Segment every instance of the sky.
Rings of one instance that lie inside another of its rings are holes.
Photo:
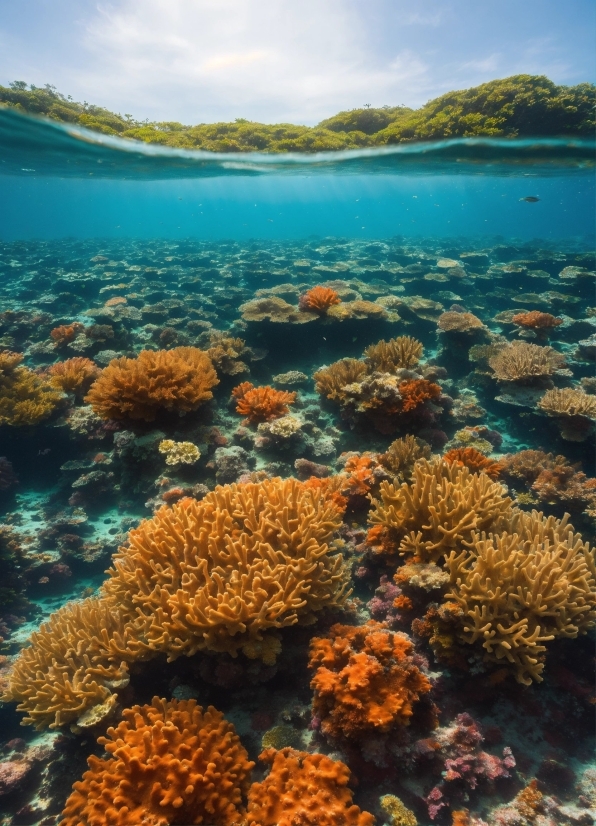
[[[0,85],[19,79],[38,86],[53,84],[61,93],[140,119],[178,121],[187,124],[229,121],[241,117],[268,123],[287,122],[311,125],[342,110],[364,106],[404,105],[416,108],[445,92],[520,73],[544,74],[557,83],[571,85],[596,79],[596,2],[592,0],[110,0],[0,0]]]

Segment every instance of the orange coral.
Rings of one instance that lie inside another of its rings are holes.
[[[530,312],[518,313],[511,318],[512,322],[517,325],[529,329],[540,330],[553,328],[563,323],[563,319],[556,317],[551,314],[535,310]]]
[[[348,500],[340,491],[342,487],[343,479],[342,475],[338,475],[324,478],[315,477],[313,476],[303,482],[305,489],[311,489],[320,490],[325,498],[326,498],[336,505],[337,509],[341,512],[345,511]]]
[[[356,455],[349,458],[344,465],[345,471],[349,475],[342,489],[343,493],[355,494],[364,496],[368,494],[376,482],[374,474],[374,470],[379,466],[378,462],[370,456],[362,455],[364,456]]]
[[[195,410],[203,403],[212,398],[211,388],[219,383],[210,359],[202,350],[192,347],[178,347],[171,350],[143,351],[135,358],[119,358],[111,361],[91,388],[85,399],[103,419],[127,419],[153,421],[158,413],[163,410],[182,414]]]
[[[62,826],[137,826],[141,823],[154,826],[176,823],[213,824],[217,826],[231,826],[243,820],[242,796],[247,792],[249,774],[253,767],[231,723],[225,722],[222,713],[210,706],[205,713],[193,700],[168,702],[154,696],[152,705],[136,706],[123,712],[124,720],[115,728],[108,728],[107,736],[97,739],[112,757],[101,759],[93,755],[88,758],[89,769],[74,786],[63,813]]]
[[[262,783],[253,783],[249,793],[247,826],[320,826],[373,826],[375,818],[352,803],[352,792],[348,787],[350,772],[346,765],[321,754],[310,754],[289,748],[278,750],[266,749],[258,759],[271,765],[270,773]]]
[[[295,402],[297,393],[277,390],[269,386],[254,387],[250,382],[243,382],[232,390],[232,396],[237,399],[236,412],[246,417],[246,422],[254,424],[282,417],[290,411],[288,406]]]
[[[442,393],[440,386],[425,379],[414,379],[409,381],[403,382],[399,385],[399,391],[402,398],[402,411],[407,412],[414,409],[428,399],[437,399]]]
[[[456,448],[448,451],[443,458],[446,462],[468,467],[472,473],[482,472],[486,473],[490,478],[494,479],[498,478],[503,467],[502,463],[489,459],[473,447],[467,447],[465,448]]]
[[[85,326],[75,321],[72,325],[61,325],[51,330],[50,335],[57,346],[70,342],[84,329]]]
[[[389,631],[385,625],[371,620],[362,626],[356,627],[337,624],[330,629],[329,636],[311,640],[310,667],[316,669],[311,685],[315,693],[313,703],[315,715],[321,719],[321,730],[332,737],[358,737],[367,732],[385,732],[397,725],[407,725],[413,714],[413,708],[420,695],[430,691],[431,683],[412,661],[413,645],[406,635]]]
[[[341,299],[336,291],[330,288],[321,286],[316,286],[300,296],[299,301],[300,309],[318,313],[325,314],[330,307],[341,303]]]
[[[127,304],[127,298],[120,296],[114,296],[106,301],[104,306],[109,307],[115,306],[123,304]]]
[[[50,366],[48,370],[50,377],[50,381],[53,386],[67,393],[81,394],[87,392],[92,382],[97,378],[101,371],[93,361],[84,357],[75,357]]]

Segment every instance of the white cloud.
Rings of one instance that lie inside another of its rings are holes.
[[[413,105],[426,97],[428,69],[421,58],[410,52],[402,52],[390,60],[378,57],[367,39],[366,26],[352,6],[342,0],[149,0],[120,0],[117,5],[98,5],[98,12],[87,24],[84,45],[93,54],[92,70],[78,76],[77,81],[89,100],[109,99],[114,106],[152,117],[196,122],[244,116],[267,121],[315,122],[343,108],[399,102]]]

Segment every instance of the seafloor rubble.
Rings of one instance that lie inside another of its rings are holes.
[[[596,620],[594,425],[596,419],[594,255],[559,246],[464,240],[363,242],[316,238],[301,242],[19,242],[0,245],[0,611],[1,657],[0,824],[74,824],[337,824],[539,826],[592,824],[596,815],[596,767],[593,762],[593,631]]]

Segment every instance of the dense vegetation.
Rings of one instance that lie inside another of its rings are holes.
[[[28,113],[78,125],[107,134],[177,147],[202,149],[222,152],[259,150],[273,152],[334,150],[457,137],[591,136],[595,127],[594,106],[596,99],[596,85],[585,83],[570,87],[556,85],[544,76],[518,75],[505,79],[492,81],[467,90],[450,92],[429,102],[417,110],[401,107],[364,108],[341,112],[313,127],[288,124],[263,124],[237,118],[233,123],[203,124],[188,126],[175,122],[139,122],[127,113],[123,116],[94,105],[76,102],[60,93],[50,85],[40,88],[16,80],[7,87],[0,86],[0,103]]]

